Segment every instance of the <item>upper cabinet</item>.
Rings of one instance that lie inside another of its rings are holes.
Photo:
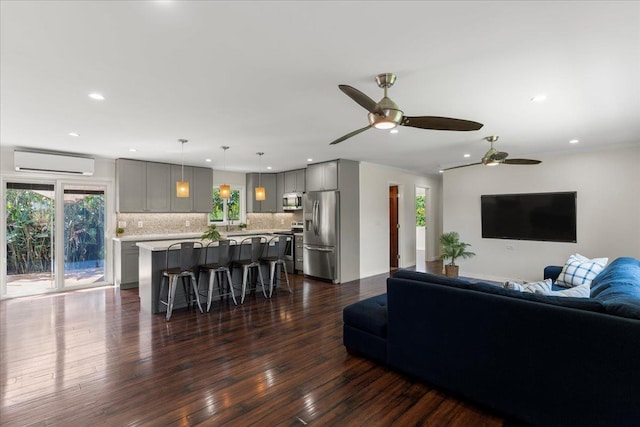
[[[277,212],[278,201],[277,180],[277,174],[271,173],[249,173],[246,174],[247,190],[247,213],[273,213]],[[264,201],[259,201],[255,199],[255,187],[260,185],[265,188],[266,196]]]
[[[285,191],[285,172],[277,173],[277,181],[276,185],[277,191],[277,197],[276,201],[277,205],[277,212],[282,213],[284,212],[284,207],[282,202]]]
[[[338,160],[326,162],[308,165],[306,171],[306,192],[312,191],[338,190]]]
[[[190,183],[190,196],[186,198],[176,198],[176,182],[182,179],[182,169],[181,165],[175,165],[126,159],[116,159],[116,211],[123,213],[128,212],[132,213],[147,212],[151,213],[172,212],[196,212],[209,213],[212,208],[212,191],[213,171],[207,168],[184,166],[184,179]]]
[[[284,193],[301,193],[305,192],[305,169],[299,169],[285,172],[284,183]]]

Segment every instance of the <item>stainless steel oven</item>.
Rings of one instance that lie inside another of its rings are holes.
[[[284,255],[287,271],[289,273],[293,274],[296,270],[296,258],[302,258],[302,252],[296,255],[296,243],[294,233],[301,233],[303,229],[303,223],[294,221],[291,225],[291,231],[286,231],[276,232],[273,234],[280,235],[285,235],[291,237],[287,242]]]

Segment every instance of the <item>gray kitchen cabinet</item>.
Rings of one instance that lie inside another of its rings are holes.
[[[182,179],[182,166],[163,163],[149,162],[127,159],[116,159],[116,211],[123,213],[130,212],[134,213],[145,212],[153,213],[176,212],[192,212],[207,213],[212,210],[212,192],[213,170],[208,168],[184,166],[184,179],[190,184],[190,196],[186,198],[177,198],[176,193],[176,182]]]
[[[247,189],[247,213],[273,213],[277,212],[277,174],[271,173],[262,174],[254,173],[249,173],[246,175]],[[261,184],[265,189],[266,194],[264,201],[259,201],[255,199],[255,187]]]
[[[116,164],[116,210],[119,212],[143,212],[147,211],[146,200],[146,189],[147,181],[146,162],[126,159],[117,159]]]
[[[133,241],[115,241],[114,259],[115,279],[116,285],[120,286],[123,289],[127,289],[137,287],[138,283],[138,271],[139,249],[136,245],[137,242]]]
[[[209,168],[195,167],[193,169],[193,202],[192,211],[199,213],[210,213],[213,208],[213,170]]]
[[[208,213],[212,211],[212,203],[213,173],[212,169],[188,166],[184,166],[184,180],[189,182],[189,197],[179,198],[176,191],[176,183],[182,179],[183,175],[181,165],[171,165],[171,212],[178,213],[187,213],[191,212]]]
[[[284,211],[283,203],[282,202],[285,191],[285,172],[277,173],[276,179],[277,197],[277,213],[283,213]]]
[[[295,245],[294,254],[295,258],[294,263],[294,272],[303,272],[303,254],[304,250],[303,246],[303,235],[295,235]]]
[[[171,212],[170,191],[170,169],[171,165],[164,163],[146,162],[146,207],[149,212]]]
[[[299,169],[285,172],[284,193],[301,193],[305,192],[305,169]]]
[[[328,162],[313,164],[307,166],[306,175],[306,191],[313,191],[336,190],[338,189],[338,160]]]

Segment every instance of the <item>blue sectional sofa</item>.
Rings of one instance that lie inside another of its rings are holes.
[[[387,279],[387,293],[352,304],[344,309],[344,344],[350,353],[366,357],[496,411],[505,417],[536,426],[640,426],[640,261],[632,258],[618,258],[603,270],[591,283],[591,298],[547,296],[510,290],[489,283],[477,283],[414,271],[400,270]],[[545,268],[545,275],[554,278],[560,271],[559,267]]]

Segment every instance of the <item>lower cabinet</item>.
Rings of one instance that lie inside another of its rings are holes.
[[[139,249],[136,245],[137,241],[115,241],[114,254],[115,283],[123,289],[128,289],[138,287],[138,269]]]
[[[303,272],[303,251],[304,253],[303,244],[303,235],[295,235],[295,247],[294,254],[295,258],[294,263],[294,272]]]

